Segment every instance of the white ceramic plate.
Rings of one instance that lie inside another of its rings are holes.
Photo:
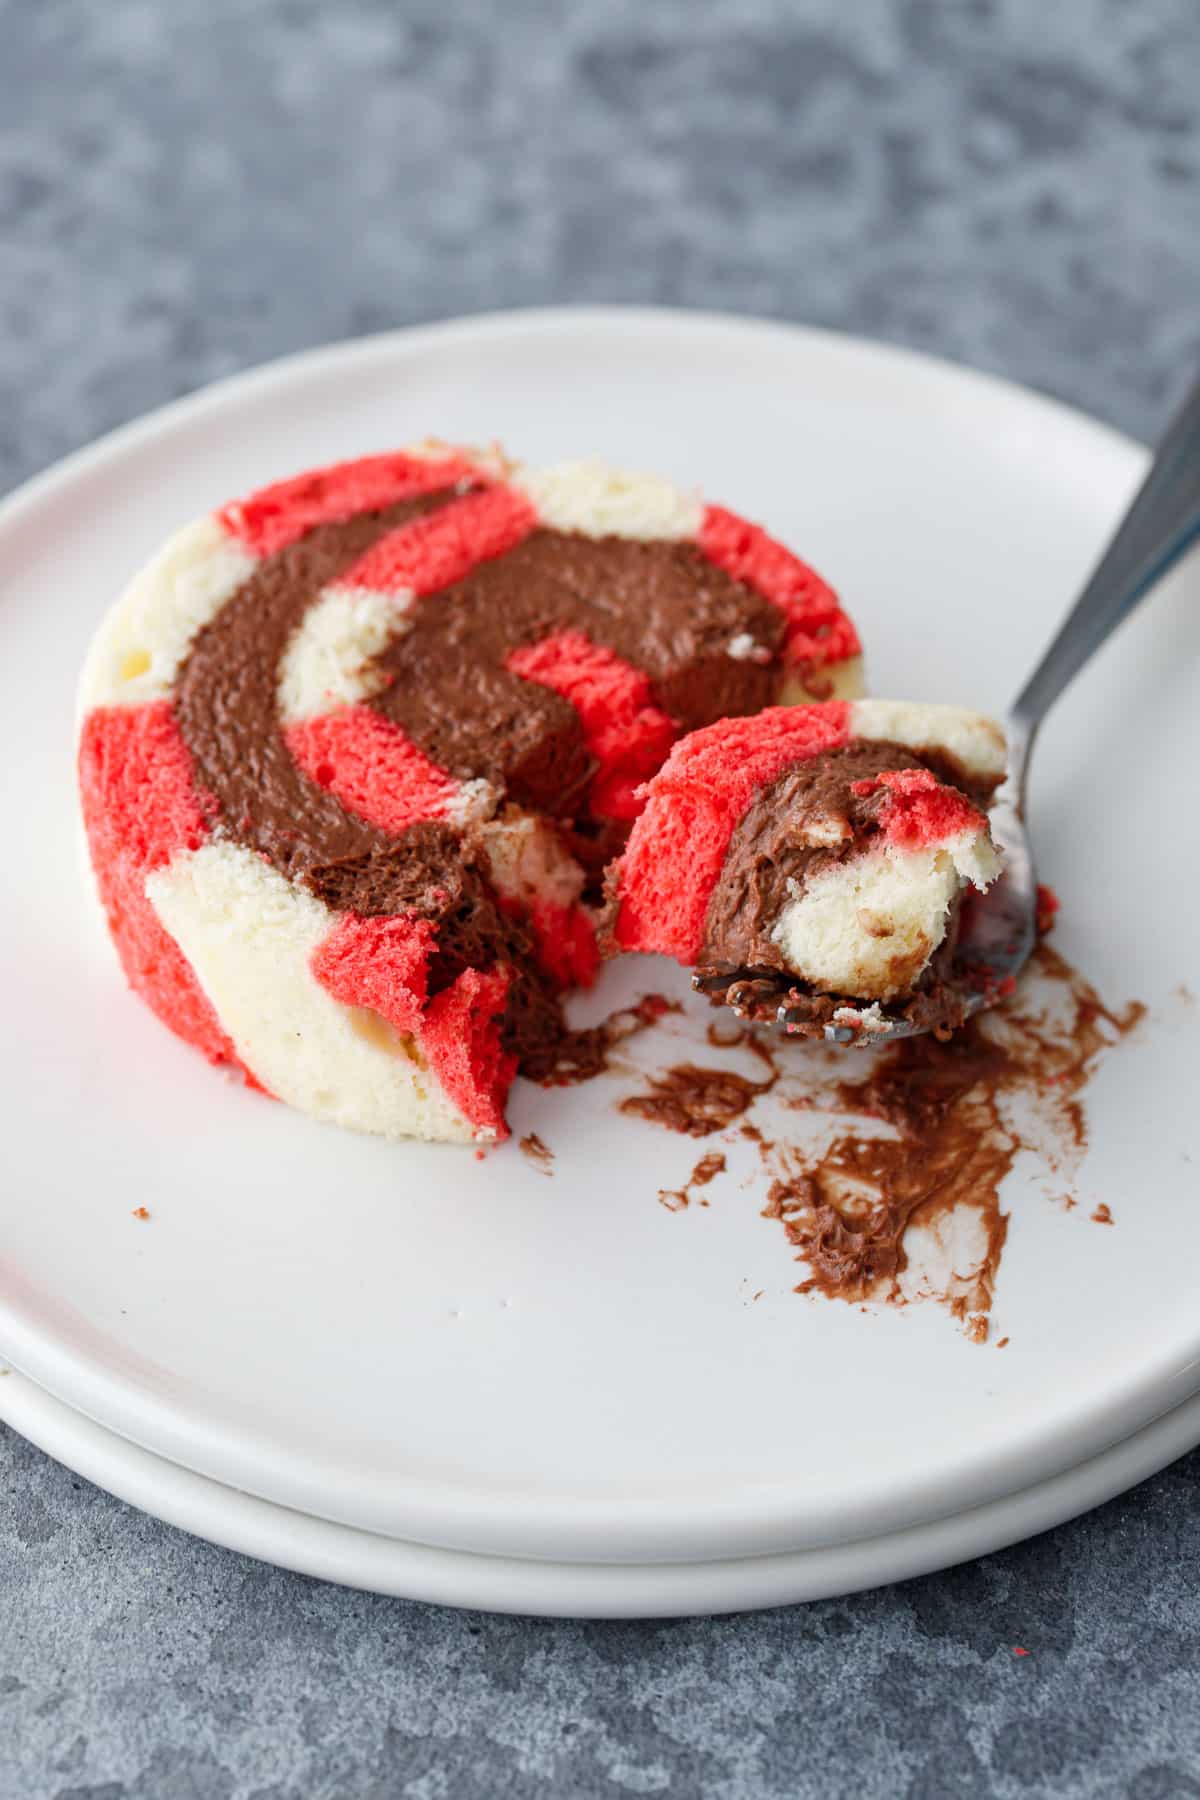
[[[956,1516],[854,1543],[705,1563],[568,1563],[479,1555],[415,1544],[338,1525],[264,1501],[192,1473],[110,1434],[13,1371],[0,1384],[0,1417],[68,1467],[158,1518],[225,1547],[331,1582],[434,1603],[557,1617],[651,1617],[734,1611],[820,1599],[916,1576],[1017,1542],[1105,1501],[1161,1468],[1200,1439],[1200,1395],[1192,1398],[1124,1441],[1072,1470]]]
[[[1177,821],[1200,750],[1194,687],[1200,628],[1195,562],[1162,591],[1069,695],[1046,732],[1034,781],[1036,835],[1065,909],[1060,945],[1114,1002],[1138,995],[1154,1017],[1103,1066],[1092,1088],[1093,1140],[1075,1213],[1055,1204],[1035,1169],[1018,1165],[1004,1195],[1013,1217],[994,1313],[1006,1350],[969,1345],[937,1307],[864,1312],[794,1295],[795,1264],[736,1150],[707,1207],[672,1216],[654,1198],[686,1177],[698,1146],[615,1113],[619,1079],[547,1094],[520,1083],[512,1122],[543,1137],[557,1157],[549,1180],[511,1146],[482,1163],[456,1148],[387,1145],[326,1129],[222,1081],[127,995],[88,908],[77,868],[71,760],[73,679],[91,628],[114,592],[173,525],[278,474],[433,432],[477,441],[497,436],[535,460],[585,452],[661,469],[769,522],[836,581],[865,633],[875,690],[1002,708],[1140,475],[1144,453],[1100,426],[1010,387],[893,351],[781,327],[675,313],[585,311],[479,319],[315,353],[220,386],[127,429],[30,486],[0,513],[0,633],[10,833],[0,924],[6,967],[2,1085],[7,1176],[0,1199],[0,1349],[48,1392],[122,1436],[213,1479],[322,1518],[441,1548],[555,1560],[690,1561],[805,1549],[889,1533],[1029,1488],[1129,1435],[1200,1387],[1195,1171],[1200,1014],[1174,996],[1181,981],[1200,991],[1196,934],[1180,932],[1180,901],[1200,876],[1200,845]],[[695,1003],[644,1055],[697,1056],[707,1010]],[[664,978],[633,963],[610,970],[595,1009]],[[1112,1207],[1114,1230],[1087,1223],[1095,1201]]]

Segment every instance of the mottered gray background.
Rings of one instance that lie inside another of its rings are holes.
[[[215,377],[297,348],[397,324],[526,303],[625,300],[735,309],[829,325],[931,350],[1037,385],[1146,438],[1158,432],[1200,360],[1200,9],[1195,0],[720,0],[473,6],[446,0],[0,0],[0,487],[9,487],[112,426]],[[1005,1553],[887,1591],[754,1616],[651,1624],[554,1623],[466,1614],[341,1591],[210,1548],[111,1500],[0,1427],[0,1796],[85,1800],[280,1800],[598,1796],[1128,1796],[1141,1800],[1200,1794],[1200,1453],[1090,1516]]]

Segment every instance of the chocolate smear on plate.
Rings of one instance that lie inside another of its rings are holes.
[[[758,1098],[775,1088],[781,1073],[771,1045],[745,1027],[738,1027],[736,1033],[714,1037],[710,1027],[709,1042],[720,1048],[744,1048],[756,1056],[769,1071],[764,1079],[757,1081],[731,1070],[686,1063],[676,1065],[657,1075],[648,1076],[648,1092],[628,1097],[619,1103],[619,1111],[694,1137],[704,1137],[725,1129],[752,1107]]]
[[[616,1011],[598,1025],[568,1031],[556,1041],[545,1063],[531,1075],[542,1086],[571,1086],[591,1079],[609,1069],[612,1052],[617,1046],[655,1024],[667,1014],[681,1012],[680,1004],[657,994],[647,994],[629,1006]]]
[[[1146,1012],[1138,1001],[1115,1011],[1057,951],[1040,944],[1011,1002],[973,1018],[947,1042],[928,1035],[850,1054],[741,1035],[736,1044],[759,1055],[772,1072],[759,1083],[732,1071],[681,1065],[649,1079],[649,1092],[621,1102],[621,1110],[697,1137],[741,1121],[761,1096],[777,1088],[777,1101],[831,1129],[817,1145],[763,1138],[757,1126],[744,1121],[740,1132],[755,1142],[769,1183],[763,1215],[780,1223],[806,1273],[796,1290],[857,1303],[939,1299],[975,1341],[986,1340],[995,1279],[1010,1222],[999,1201],[1001,1186],[1022,1152],[1034,1157],[1044,1173],[1069,1184],[1088,1145],[1083,1093],[1103,1054],[1133,1031]]]
[[[683,1188],[676,1190],[658,1190],[658,1202],[670,1211],[681,1211],[689,1206],[694,1188],[706,1186],[726,1169],[726,1156],[720,1152],[709,1152],[698,1160]],[[707,1199],[701,1203],[708,1204]]]
[[[519,1148],[528,1160],[543,1174],[551,1176],[554,1154],[536,1133],[531,1133],[519,1139]]]
[[[792,1106],[819,1108],[846,1123],[821,1152],[777,1144],[766,1216],[778,1219],[809,1274],[796,1290],[842,1299],[902,1302],[919,1297],[940,1297],[976,1341],[983,1341],[1010,1218],[1001,1210],[1000,1188],[1021,1151],[1033,1152],[1046,1170],[1069,1181],[1089,1141],[1082,1094],[1102,1054],[1137,1026],[1146,1009],[1136,1001],[1115,1012],[1058,952],[1042,944],[1012,1004],[975,1017],[947,1043],[930,1036],[899,1041],[874,1053],[867,1075],[791,1099]]]

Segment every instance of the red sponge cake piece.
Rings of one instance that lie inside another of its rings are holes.
[[[614,926],[615,944],[622,949],[657,951],[690,963],[700,951],[709,896],[720,872],[733,830],[756,792],[790,764],[849,741],[849,703],[831,702],[810,707],[772,708],[746,719],[725,720],[694,733],[677,744],[648,791],[648,798],[617,871],[618,906]]]

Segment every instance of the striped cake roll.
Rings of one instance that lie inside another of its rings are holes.
[[[986,889],[1000,868],[986,818],[987,802],[1005,774],[1004,736],[994,721],[956,707],[874,700],[767,709],[753,717],[721,721],[678,742],[652,782],[625,851],[609,875],[611,943],[617,949],[667,953],[693,969],[695,985],[748,1019],[785,1016],[791,1028],[820,1035],[826,1024],[881,1025],[887,1013],[941,1029],[953,1028],[963,1017],[963,991],[952,966],[958,911],[967,888]]]
[[[516,1070],[546,1076],[563,1044],[562,992],[592,981],[598,956],[589,898],[640,809],[638,791],[683,732],[796,695],[858,692],[861,676],[856,632],[822,580],[758,528],[654,480],[581,463],[533,472],[488,455],[432,444],[322,469],[268,487],[180,531],[134,581],[97,633],[82,678],[79,769],[83,814],[101,899],[129,981],[169,1027],[259,1088],[323,1119],[388,1135],[484,1142],[504,1135],[503,1102]]]

